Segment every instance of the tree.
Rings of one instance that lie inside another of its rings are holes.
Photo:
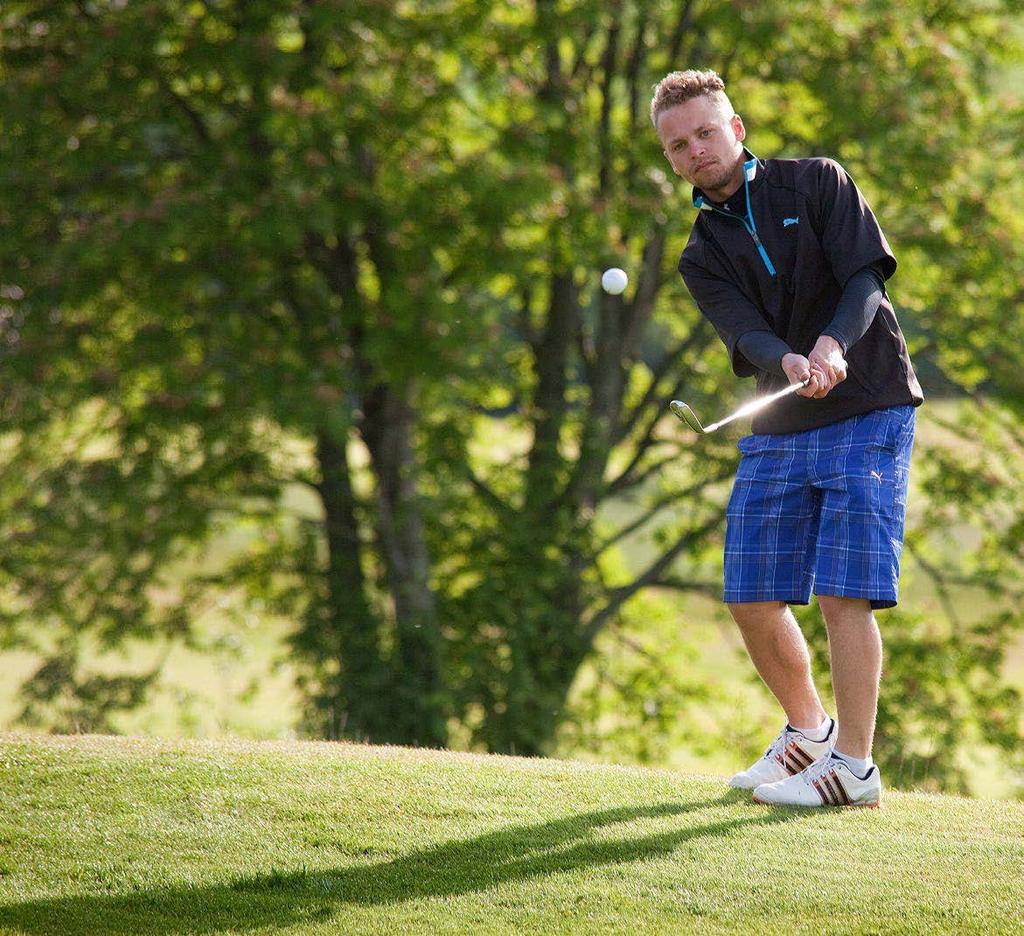
[[[452,95],[439,83],[438,15],[391,18],[380,4],[231,3],[149,4],[10,5],[5,16],[4,159],[4,270],[18,271],[8,289],[13,327],[8,332],[8,473],[23,483],[7,486],[7,526],[17,537],[3,559],[11,629],[28,619],[57,633],[61,667],[42,669],[29,688],[44,701],[86,683],[75,660],[83,634],[114,642],[127,634],[185,632],[197,590],[237,583],[281,598],[307,622],[295,635],[295,650],[308,660],[312,726],[320,733],[437,744],[445,739],[437,618],[430,583],[413,437],[417,383],[449,373],[453,350],[473,331],[455,318],[446,280],[458,271],[433,262],[446,251],[460,267],[472,231],[458,191],[459,167],[443,148]],[[241,562],[194,582],[166,608],[156,598],[162,571],[196,554],[228,517],[262,521],[264,532]],[[315,491],[323,511],[317,522],[284,525],[278,508],[288,483]],[[348,452],[355,434],[369,453],[374,490],[358,495]],[[296,438],[305,448],[288,458],[281,447]]]
[[[311,733],[442,745],[452,723],[465,727],[468,743],[529,754],[551,751],[575,680],[599,639],[621,634],[641,594],[713,592],[726,486],[736,455],[726,438],[693,443],[664,414],[666,400],[682,395],[703,411],[727,411],[735,387],[718,343],[682,290],[673,266],[689,227],[688,192],[669,183],[646,114],[649,87],[677,64],[716,67],[727,80],[760,155],[836,155],[865,188],[903,262],[896,297],[916,358],[951,385],[985,386],[998,407],[1020,394],[1015,357],[961,352],[980,336],[1011,329],[1016,240],[992,238],[1013,215],[984,197],[987,179],[1012,188],[991,147],[958,162],[947,155],[998,110],[988,83],[998,56],[1012,51],[1009,15],[998,6],[644,2],[554,4],[228,2],[6,6],[0,95],[0,269],[5,271],[4,553],[0,561],[5,640],[26,640],[43,623],[50,663],[27,687],[36,711],[61,702],[65,724],[103,717],[140,697],[155,673],[105,683],[78,660],[87,642],[119,643],[126,634],[187,639],[196,603],[213,590],[235,589],[298,622],[292,647],[302,661]],[[914,642],[892,643],[893,670],[922,675],[921,690],[892,711],[892,735],[933,730],[935,689],[992,701],[1001,689],[970,687],[995,669],[1019,615],[996,613],[963,648],[963,667],[916,667]],[[996,486],[947,462],[926,477],[933,508],[912,545],[914,556],[948,584],[951,558],[930,556],[936,530],[963,491],[990,506]],[[1017,547],[983,549],[971,582],[998,590]],[[216,533],[245,521],[252,538],[229,562],[209,560]],[[599,271],[613,264],[630,270],[634,286],[619,298],[597,289]],[[630,571],[617,550],[644,535],[657,547],[646,564]],[[299,484],[317,499],[314,515],[289,515],[285,494]],[[951,721],[1006,740],[974,705]],[[1012,725],[1017,699],[999,695],[1000,718]],[[991,537],[1010,537],[1014,524],[992,523]],[[938,760],[933,774],[953,778],[952,760]],[[184,586],[168,576],[192,563]]]

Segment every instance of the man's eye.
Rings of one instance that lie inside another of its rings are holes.
[[[706,138],[707,137],[711,134],[711,130],[709,129],[703,129],[700,134],[702,138]]]

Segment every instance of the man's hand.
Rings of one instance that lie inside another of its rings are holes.
[[[825,397],[831,389],[846,379],[847,375],[847,365],[842,348],[837,340],[829,336],[822,335],[818,339],[808,358],[810,369],[819,371],[826,384],[822,390],[814,395],[818,399]]]
[[[828,392],[823,374],[819,367],[812,367],[808,358],[795,353],[788,353],[781,358],[781,365],[790,383],[798,383],[806,380],[810,381],[807,386],[794,392],[799,396],[808,397],[822,396]]]

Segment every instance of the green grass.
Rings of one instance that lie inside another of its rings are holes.
[[[758,806],[717,779],[644,769],[337,744],[285,742],[192,742],[93,737],[53,737],[0,734],[0,932],[32,934],[337,933],[622,933],[1019,932],[1020,893],[1024,892],[1024,803],[990,802],[917,794],[888,794],[882,811],[782,810]]]

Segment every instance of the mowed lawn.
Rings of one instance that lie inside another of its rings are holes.
[[[194,741],[0,734],[0,932],[36,934],[209,933],[822,933],[1020,933],[1024,882],[1024,804],[914,794],[888,794],[883,810],[784,810],[758,806],[717,779],[644,769],[329,743]]]

